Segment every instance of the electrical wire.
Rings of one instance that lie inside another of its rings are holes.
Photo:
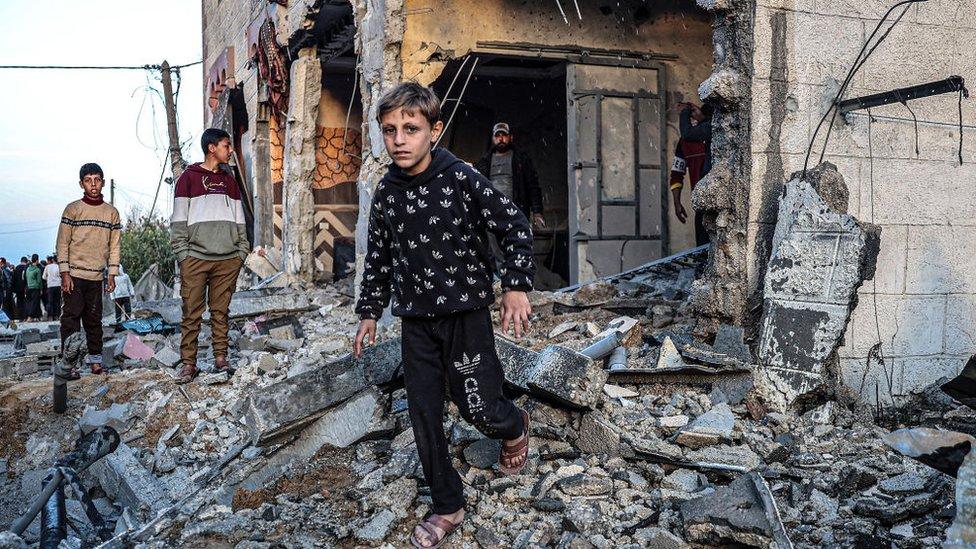
[[[911,4],[928,1],[929,0],[902,0],[891,7],[881,19],[860,50],[845,79],[835,96],[830,106],[820,120],[811,138],[804,161],[803,174],[805,176],[814,144],[822,126],[829,116],[836,116],[837,103],[849,85],[857,71],[888,34],[897,22],[892,25],[881,39],[871,48],[871,52],[865,57],[868,47],[895,9],[901,6],[907,6],[899,17],[899,21]],[[828,128],[828,133],[824,143],[824,152],[829,139],[830,128]]]
[[[58,227],[58,225],[54,225],[33,229],[27,229],[21,230],[0,232],[0,236],[18,234],[22,234],[27,233],[44,231],[56,228]]]
[[[444,127],[441,134],[435,143],[434,147],[437,147],[447,132],[461,103],[463,97],[469,82],[479,61],[479,58],[475,57],[470,70],[463,85],[454,107],[446,125]]]
[[[0,69],[15,69],[38,70],[148,70],[159,69],[159,65],[148,64],[136,66],[134,65],[98,66],[78,66],[56,65],[0,65]],[[201,64],[202,60],[171,67],[171,69],[178,69]]]

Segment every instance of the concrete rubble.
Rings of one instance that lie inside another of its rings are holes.
[[[784,406],[783,369],[764,361],[775,354],[754,353],[743,328],[719,324],[714,340],[698,337],[687,301],[700,251],[653,263],[611,279],[557,292],[534,292],[532,328],[521,340],[495,335],[511,394],[532,416],[530,461],[523,474],[507,478],[496,469],[500,442],[485,438],[448,405],[444,424],[468,498],[468,516],[450,547],[832,547],[922,547],[942,544],[953,518],[953,495],[962,502],[949,537],[971,536],[971,437],[936,435],[974,415],[947,396],[912,402],[917,421],[933,431],[894,431],[903,425],[867,410],[837,391]],[[349,354],[357,323],[350,280],[321,287],[272,288],[239,292],[230,330],[233,375],[213,373],[209,326],[202,328],[200,357],[205,374],[185,387],[171,383],[178,362],[179,333],[106,333],[106,347],[119,348],[118,359],[108,378],[87,375],[69,385],[68,412],[51,415],[48,372],[8,373],[0,382],[0,411],[12,427],[0,434],[0,474],[11,480],[0,487],[0,525],[13,521],[53,460],[82,430],[110,424],[126,443],[82,476],[83,485],[118,535],[107,547],[223,546],[241,548],[292,546],[402,546],[431,503],[412,434],[403,385],[398,321],[381,321],[378,343],[357,360]],[[40,332],[20,337],[24,348],[7,350],[24,360],[27,346],[52,340]],[[138,304],[145,314],[167,315],[172,303],[166,300]],[[28,545],[39,540],[36,523],[23,534]],[[829,368],[807,370],[827,380]],[[774,329],[765,345],[781,342]],[[77,512],[79,528],[90,527]]]

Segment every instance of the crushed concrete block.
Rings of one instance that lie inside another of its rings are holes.
[[[246,423],[253,441],[259,445],[266,445],[283,435],[293,432],[316,420],[329,408],[348,399],[369,385],[385,383],[393,379],[399,363],[399,340],[394,340],[367,347],[359,359],[349,355],[333,363],[296,375],[285,380],[257,390],[248,398],[245,414]]]
[[[278,369],[281,365],[272,353],[261,352],[257,360],[257,370],[262,374],[266,374]]]
[[[825,163],[808,172],[804,180],[797,173],[785,186],[764,281],[764,303],[758,344],[761,373],[767,380],[770,392],[780,406],[788,406],[798,397],[822,386],[829,356],[835,352],[846,329],[851,311],[856,303],[856,291],[865,279],[873,277],[873,265],[877,257],[879,228],[861,223],[846,213],[847,189],[833,164]]]
[[[393,524],[396,519],[396,515],[388,509],[382,509],[377,513],[367,522],[353,533],[357,539],[362,541],[377,542],[384,540],[388,534]]]
[[[0,549],[28,549],[28,545],[18,536],[12,532],[4,531],[0,533]]]
[[[569,407],[589,409],[595,407],[599,400],[602,389],[609,375],[603,368],[601,363],[568,348],[551,345],[543,349],[539,354],[539,358],[528,384],[530,389],[537,394],[551,398]]]
[[[227,383],[230,379],[230,373],[226,371],[222,372],[216,372],[204,374],[199,377],[197,381],[198,383],[206,385],[217,385]]]
[[[536,353],[495,334],[496,351],[504,367],[506,382],[522,391],[530,392],[574,408],[591,408],[596,405],[608,375],[603,369],[601,363],[565,347],[554,345],[547,346],[542,352]]]
[[[649,527],[636,530],[633,536],[634,541],[641,547],[647,549],[686,549],[690,546],[679,537],[665,529],[658,527]]]
[[[744,471],[750,471],[758,468],[762,463],[762,459],[747,445],[738,446],[716,445],[687,452],[683,458],[686,462],[708,468],[713,466],[724,467],[732,467]]]
[[[26,345],[26,354],[41,354],[58,353],[60,350],[60,339],[50,339],[52,340],[41,341],[30,343]]]
[[[697,492],[703,485],[702,479],[699,473],[686,469],[676,469],[661,480],[660,488],[671,490],[678,492],[691,493]]]
[[[117,449],[92,465],[88,470],[98,481],[105,493],[118,503],[141,513],[147,510],[151,516],[171,504],[171,498],[165,485],[143,466],[137,458],[134,450],[122,442]]]
[[[882,437],[884,443],[895,450],[906,456],[911,457],[928,466],[952,476],[956,476],[959,469],[966,457],[976,445],[976,440],[971,435],[957,432],[926,428],[913,428],[894,431]]]
[[[267,348],[269,337],[265,335],[260,335],[252,337],[244,336],[238,339],[237,344],[239,350],[244,351],[263,351]]]
[[[676,434],[675,440],[678,444],[691,448],[699,448],[718,443],[723,440],[731,440],[735,418],[728,404],[724,403],[715,406],[707,412],[699,416]]]
[[[87,433],[101,426],[107,426],[111,427],[120,433],[125,431],[128,425],[130,419],[130,404],[113,403],[110,407],[104,410],[98,410],[93,406],[86,406],[82,416],[79,420],[78,425],[82,433]]]
[[[168,346],[164,345],[156,352],[150,362],[151,365],[161,368],[174,368],[179,365],[181,361],[181,357],[179,353]]]
[[[550,330],[548,334],[548,338],[552,339],[566,332],[576,328],[578,326],[578,322],[574,321],[567,321],[558,325]]]
[[[154,350],[143,342],[137,335],[129,333],[126,337],[123,344],[122,353],[125,357],[136,360],[147,361],[151,359],[155,354]]]
[[[247,268],[261,279],[265,279],[279,273],[280,271],[276,264],[272,262],[272,258],[276,255],[280,260],[280,253],[275,249],[266,250],[264,249],[257,249],[250,253],[244,263]],[[278,254],[270,253],[272,251]]]

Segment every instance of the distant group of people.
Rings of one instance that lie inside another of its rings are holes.
[[[61,270],[56,255],[50,255],[43,259],[36,253],[30,257],[22,256],[18,265],[14,266],[4,257],[0,257],[0,308],[9,320],[28,322],[60,320],[62,312],[62,299],[63,295]],[[116,278],[116,287],[111,296],[115,304],[115,314],[116,324],[131,316],[131,301],[134,291],[131,281],[119,265],[119,274]]]
[[[33,254],[29,260],[25,255],[16,266],[9,263],[6,258],[0,256],[0,306],[9,319],[24,321],[56,320],[60,317],[61,301],[61,281],[56,257],[51,255],[41,260],[38,254]]]

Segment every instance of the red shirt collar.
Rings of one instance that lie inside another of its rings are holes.
[[[87,204],[95,206],[103,203],[103,195],[99,194],[97,198],[93,199],[89,198],[86,193],[82,198],[83,202]]]

